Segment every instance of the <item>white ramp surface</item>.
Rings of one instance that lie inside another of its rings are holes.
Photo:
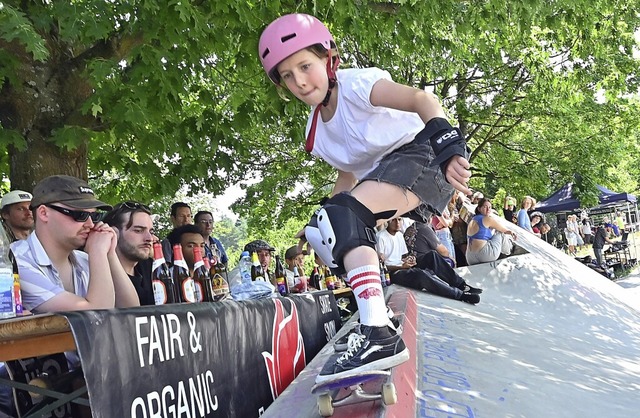
[[[458,270],[468,283],[484,289],[480,303],[474,306],[421,292],[415,292],[418,306],[417,416],[450,417],[640,417],[640,303],[635,295],[533,236],[515,228],[519,234],[517,243],[527,249],[530,253]]]

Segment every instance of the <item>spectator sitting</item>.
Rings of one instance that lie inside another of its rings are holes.
[[[517,224],[517,219],[515,211],[516,199],[512,197],[508,196],[505,199],[505,201],[503,209],[503,215],[506,220],[513,223]]]
[[[469,264],[466,261],[465,255],[467,244],[467,219],[460,214],[467,215],[469,210],[465,208],[465,198],[463,194],[459,192],[455,192],[448,206],[451,214],[452,215],[453,225],[450,229],[454,246],[455,252],[456,266],[465,266]]]
[[[174,229],[187,224],[192,224],[192,214],[190,206],[183,202],[174,202],[171,206],[170,220]],[[172,246],[167,237],[161,241],[165,261],[172,264],[173,254]]]
[[[494,261],[498,259],[501,254],[510,255],[513,250],[516,235],[498,222],[492,214],[492,208],[491,203],[488,199],[482,198],[475,210],[476,215],[474,216],[469,224],[467,233],[469,242],[466,254],[467,261],[470,265]]]
[[[155,305],[151,278],[153,249],[151,244],[159,239],[153,235],[153,225],[150,208],[138,202],[126,201],[116,205],[104,218],[104,222],[112,227],[118,235],[118,242],[116,248],[116,252],[123,267],[134,286],[139,298],[141,305]]]
[[[455,265],[451,257],[452,256],[447,247],[441,242],[433,228],[431,223],[416,222],[409,227],[404,235],[405,242],[408,248],[412,249],[412,255],[416,249],[420,250],[421,254],[425,254],[431,251],[435,251],[443,257],[452,267]]]
[[[205,256],[212,260],[216,257],[216,261],[221,263],[227,266],[228,262],[228,258],[225,250],[221,242],[216,238],[211,235],[213,230],[213,217],[211,212],[207,211],[198,211],[194,218],[195,223],[199,228],[205,240]]]
[[[540,238],[541,236],[541,227],[543,223],[542,214],[539,212],[535,212],[531,213],[530,218],[532,230],[534,234],[535,235]]]
[[[289,288],[292,293],[296,291],[294,280],[294,267],[297,267],[299,274],[303,274],[304,259],[305,255],[304,252],[299,249],[297,245],[295,246],[289,247],[285,253],[285,262],[286,264],[285,273],[289,286]]]
[[[264,240],[255,240],[245,245],[244,250],[250,253],[254,252],[257,253],[259,260],[264,272],[268,282],[275,286],[275,277],[274,273],[270,269],[270,265],[272,256],[275,249],[271,246]],[[302,271],[299,271],[301,275],[305,275]]]
[[[438,253],[429,249],[434,245],[425,246],[425,240],[419,232],[415,241],[417,250],[426,250],[427,254],[420,252],[417,258],[411,255],[405,243],[405,239],[400,231],[402,218],[395,218],[388,222],[387,228],[378,235],[378,249],[380,257],[388,268],[391,276],[392,283],[419,290],[425,290],[437,295],[474,304],[479,302],[481,290],[469,287],[465,282]],[[435,234],[429,225],[417,222],[413,225],[423,225],[424,229],[420,227],[416,231],[430,231],[430,237],[437,241]]]
[[[111,227],[100,221],[101,215],[96,209],[110,210],[111,206],[96,199],[92,190],[84,180],[64,175],[46,177],[35,186],[31,206],[35,216],[35,230],[27,239],[14,242],[12,246],[20,272],[21,286],[24,308],[37,312],[45,312],[139,306],[139,300],[134,287],[123,268],[116,254],[117,234]],[[84,247],[84,252],[77,250]]]
[[[534,199],[529,196],[525,196],[521,203],[521,207],[517,214],[517,224],[522,228],[532,233],[533,232],[528,212],[534,207],[535,203]]]
[[[195,259],[194,258],[193,247],[201,247],[201,254],[204,254],[205,241],[198,226],[191,224],[185,224],[172,230],[167,237],[173,252],[173,246],[180,243],[183,253],[184,259],[189,269],[190,274],[193,275]]]
[[[480,200],[484,198],[484,196],[481,192],[477,191],[478,192],[473,193],[470,199],[472,205],[477,205]]]
[[[12,242],[18,240],[26,239],[32,231],[34,226],[34,221],[32,212],[29,207],[32,197],[30,193],[19,190],[14,190],[4,195],[0,203],[0,210],[2,223],[9,238]]]
[[[453,225],[453,220],[450,215],[449,209],[445,208],[442,212],[442,216],[433,215],[431,219],[431,225],[435,231],[435,234],[442,244],[448,251],[448,257],[453,264],[452,267],[455,267],[455,262],[456,258],[454,245],[450,229]]]
[[[543,223],[540,230],[541,234],[541,238],[546,242],[552,245],[552,241],[548,234],[551,230],[551,228],[549,224],[545,223]]]

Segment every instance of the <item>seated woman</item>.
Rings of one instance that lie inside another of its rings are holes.
[[[484,198],[479,201],[475,211],[476,215],[472,219],[469,224],[467,230],[468,242],[466,253],[467,262],[470,265],[494,261],[498,259],[501,254],[510,255],[512,251],[516,234],[502,226],[492,213],[492,207],[491,203],[488,199]]]
[[[531,213],[530,217],[532,230],[534,234],[535,235],[540,238],[541,236],[541,231],[543,223],[543,218],[541,214],[541,213],[536,211],[536,212]]]

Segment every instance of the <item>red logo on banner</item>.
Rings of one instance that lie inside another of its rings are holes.
[[[288,317],[284,318],[284,310],[281,300],[274,299],[275,307],[275,311],[273,331],[272,353],[262,352],[270,382],[271,390],[274,401],[304,368],[306,363],[303,339],[299,329],[299,323],[297,310],[295,304],[291,301],[291,313]]]
[[[382,296],[382,291],[381,293],[380,289],[374,288],[367,288],[358,294],[359,299],[360,298],[368,299],[371,297],[378,296]]]

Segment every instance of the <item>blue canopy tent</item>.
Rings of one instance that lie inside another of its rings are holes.
[[[546,199],[540,202],[536,205],[535,210],[545,213],[554,212],[570,212],[579,209],[581,205],[578,199],[573,196],[573,183],[567,183],[561,188]],[[626,193],[616,193],[602,186],[597,186],[599,192],[599,201],[600,205],[608,205],[627,202],[636,203],[636,196]]]
[[[627,193],[617,193],[610,190],[602,186],[596,186],[600,192],[599,201],[600,205],[603,205],[616,202],[627,202],[634,203],[637,201],[635,196]]]

